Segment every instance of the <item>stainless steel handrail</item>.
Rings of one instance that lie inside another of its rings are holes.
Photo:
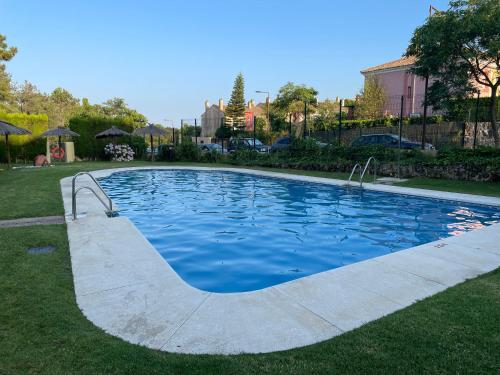
[[[368,168],[371,161],[373,161],[374,167],[374,184],[376,180],[376,160],[373,156],[369,158],[366,163],[362,173],[360,177],[360,187],[362,187],[363,181],[364,176]]]
[[[357,168],[359,168],[360,170],[360,175],[361,177],[361,168],[360,164],[356,163],[353,168],[351,172],[350,176],[348,180],[348,184],[350,183],[353,176]]]
[[[77,220],[77,209],[76,198],[78,192],[84,189],[90,190],[94,194],[107,210],[106,213],[112,215],[113,213],[113,204],[111,199],[106,193],[96,179],[88,172],[80,172],[73,176],[72,183],[72,212],[73,220]],[[76,188],[76,179],[82,175],[88,175],[107,199],[109,204],[106,204],[105,200],[97,194],[95,190],[88,186],[83,186],[77,189]]]

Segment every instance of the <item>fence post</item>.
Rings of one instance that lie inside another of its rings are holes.
[[[475,122],[474,126],[473,143],[473,149],[477,148],[476,147],[477,134],[478,120],[479,102],[480,97],[480,93],[478,91],[477,95],[476,104]]]
[[[462,130],[461,143],[461,147],[464,148],[465,148],[465,137],[466,127],[466,123],[467,122],[463,121],[462,126]]]
[[[307,103],[308,102],[304,101],[304,120],[303,135],[303,139],[307,138],[306,137],[307,123]]]
[[[340,99],[339,102],[339,124],[338,129],[338,146],[342,145],[341,144],[341,138],[342,120],[342,99]]]
[[[422,128],[422,140],[421,149],[425,149],[426,130],[427,114],[427,100],[428,82],[429,76],[428,73],[425,77],[424,99],[424,110]]]
[[[197,120],[195,117],[194,121],[194,125],[195,139],[195,144],[198,145],[197,129]]]
[[[256,151],[256,123],[255,119],[256,121],[256,117],[254,114],[253,119],[253,150]]]
[[[401,98],[400,107],[399,126],[399,133],[398,152],[398,178],[400,178],[400,163],[402,135],[403,114],[404,104],[404,95],[402,95]]]
[[[182,137],[183,139],[183,119],[181,119],[180,130],[179,141],[179,145],[181,145],[183,140]]]

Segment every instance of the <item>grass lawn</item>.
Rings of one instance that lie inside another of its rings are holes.
[[[221,164],[169,163],[154,163],[137,161],[131,163],[87,162],[57,165],[53,168],[4,170],[0,172],[0,189],[1,193],[0,206],[0,219],[9,219],[25,217],[56,215],[62,215],[64,212],[61,198],[59,182],[61,178],[73,175],[78,172],[117,167],[134,166],[169,165],[190,165],[231,167],[231,165]],[[453,191],[474,194],[480,194],[500,197],[500,183],[467,182],[448,180],[440,180],[425,178],[416,178],[401,184],[403,186],[424,188],[447,191]],[[263,170],[339,179],[347,179],[349,174],[343,173],[266,168],[252,168]]]
[[[500,269],[447,290],[412,306],[328,341],[303,348],[270,354],[227,356],[201,356],[164,353],[129,344],[98,329],[81,314],[75,302],[65,224],[9,229],[0,229],[0,325],[0,374],[166,374],[170,373],[211,374],[279,373],[290,374],[335,373],[377,373],[382,374],[405,373],[498,373],[500,369]],[[52,254],[32,255],[26,253],[26,247],[53,244],[58,248]]]

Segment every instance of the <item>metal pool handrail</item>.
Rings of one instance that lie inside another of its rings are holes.
[[[376,179],[376,160],[372,155],[367,161],[364,168],[362,173],[360,177],[360,187],[362,187],[363,181],[364,176],[368,168],[371,161],[373,161],[374,167],[374,178],[373,182],[375,183]]]
[[[350,183],[353,176],[357,168],[361,169],[360,170],[360,175],[361,177],[361,173],[362,173],[360,164],[356,163],[353,168],[350,175],[348,180],[348,184]]]
[[[111,199],[106,193],[96,179],[88,172],[80,172],[73,176],[72,183],[72,212],[73,220],[77,220],[77,207],[76,200],[78,192],[84,189],[90,190],[98,199],[103,205],[106,209],[106,213],[109,217],[113,215],[113,204]],[[97,186],[102,193],[107,198],[108,202],[107,202],[101,197],[96,193],[96,191],[89,186],[83,186],[75,190],[76,180],[80,175],[88,175],[93,181]]]

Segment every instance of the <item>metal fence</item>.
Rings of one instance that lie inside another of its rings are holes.
[[[492,129],[490,123],[477,123],[477,125],[473,122],[442,122],[444,123],[427,124],[425,131],[425,142],[430,143],[437,148],[449,146],[471,148],[475,146],[494,146],[494,141]],[[364,135],[375,134],[399,134],[399,126],[377,126],[375,127],[362,127],[345,129],[341,129],[340,136],[340,145],[350,145],[357,138]],[[421,142],[422,140],[423,124],[402,125],[402,136],[412,141]],[[338,129],[333,129],[328,131],[315,131],[310,133],[310,136],[324,143],[339,144],[339,134]]]

